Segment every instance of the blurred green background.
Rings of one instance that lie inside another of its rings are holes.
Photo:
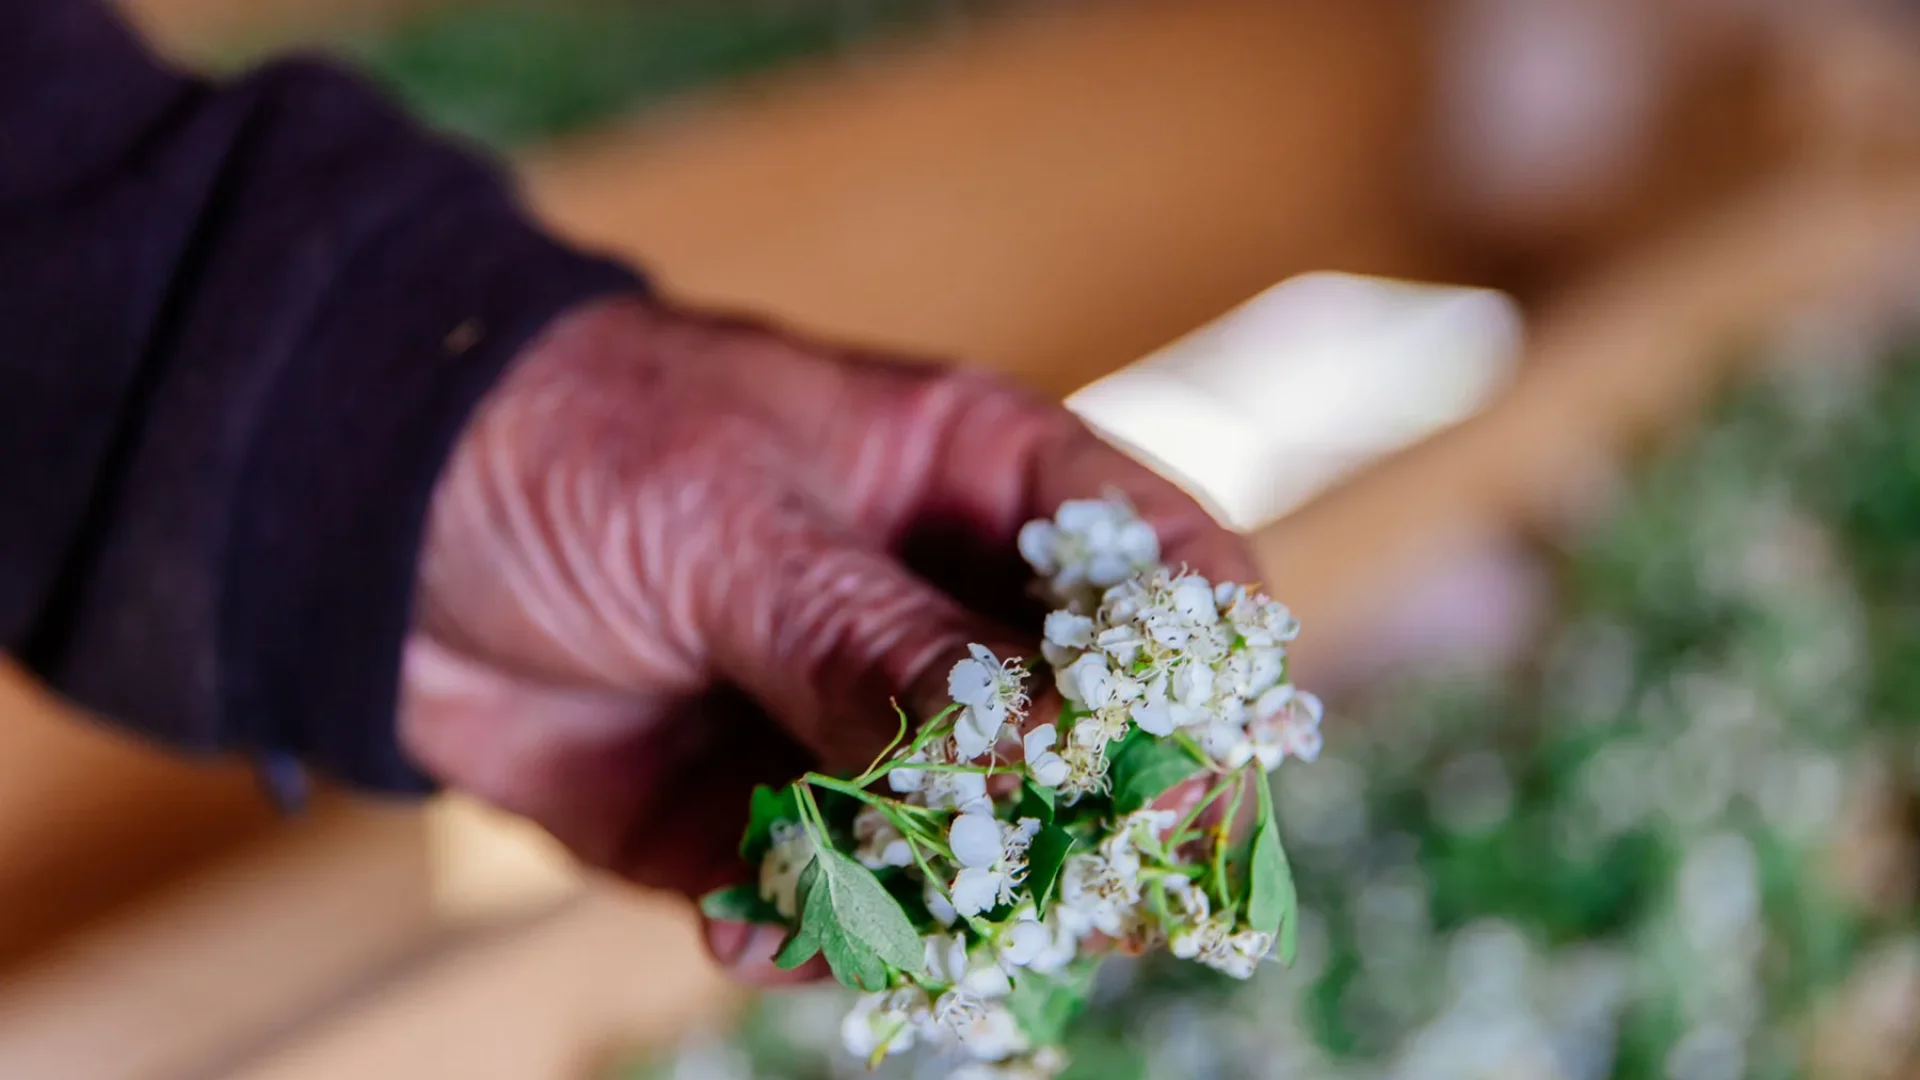
[[[551,0],[482,0],[410,14],[378,32],[352,35],[332,47],[397,95],[419,115],[442,128],[502,149],[576,131],[660,104],[680,94],[794,64],[834,57],[911,31],[968,20],[1007,6],[1009,0]],[[219,61],[231,68],[256,58],[264,48],[236,42],[223,50]]]

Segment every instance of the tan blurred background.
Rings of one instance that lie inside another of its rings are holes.
[[[1514,382],[1466,423],[1377,459],[1258,534],[1271,585],[1306,621],[1301,677],[1335,686],[1382,660],[1368,650],[1405,611],[1529,531],[1558,528],[1601,496],[1617,456],[1691,415],[1742,342],[1783,311],[1871,289],[1920,259],[1920,37],[1896,4],[1598,0],[1185,0],[1181,2],[1009,4],[888,36],[885,46],[783,66],[737,87],[708,86],[512,150],[536,208],[560,230],[631,255],[686,297],[770,312],[815,330],[994,367],[1063,396],[1152,352],[1293,275],[1325,269],[1506,290],[1526,314],[1525,359]],[[679,903],[585,880],[526,829],[451,799],[422,810],[326,798],[305,821],[275,821],[243,769],[174,762],[62,710],[10,673],[0,683],[0,1077],[583,1077],[614,1049],[678,1030],[726,1004]],[[275,46],[369,39],[401,26],[431,0],[127,0],[129,15],[172,56],[213,65]]]

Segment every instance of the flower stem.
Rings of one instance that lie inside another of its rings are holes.
[[[905,764],[907,759],[918,753],[934,740],[950,731],[953,725],[949,722],[960,706],[952,703],[926,722],[910,744],[894,753],[890,760],[877,760],[855,781],[863,786],[870,784]],[[884,759],[899,746],[897,737],[895,742],[880,758]],[[902,711],[901,716],[904,726],[905,715]],[[915,768],[922,768],[916,763]]]
[[[898,727],[895,735],[886,747],[878,753],[869,765],[854,782],[862,786],[870,782],[875,771],[900,744],[904,740],[909,729],[909,719],[896,700],[891,702],[898,719]]]
[[[909,847],[916,864],[924,878],[951,907],[954,903],[953,896],[943,879],[935,873],[920,851],[918,846],[910,842]],[[992,936],[992,928],[975,916],[960,916],[981,940],[990,940]],[[950,853],[944,857],[951,858]]]
[[[1221,910],[1229,910],[1228,887],[1226,868],[1227,850],[1233,825],[1243,804],[1246,791],[1247,773],[1243,768],[1235,775],[1233,796],[1226,814],[1215,829],[1215,843],[1212,861],[1212,881],[1215,898]]]
[[[1186,835],[1195,823],[1227,790],[1230,780],[1224,777],[1216,780],[1203,799],[1194,806],[1179,823],[1170,835],[1168,846],[1176,850],[1188,839]]]
[[[1175,743],[1196,761],[1217,773],[1222,771],[1219,764],[1199,745],[1189,732],[1182,730],[1173,733],[1172,738]]]
[[[916,825],[910,828],[901,821],[895,821],[896,827],[900,827],[903,834],[908,840],[910,850],[917,852],[918,848],[923,846],[945,859],[952,860],[952,853],[945,841],[934,835],[927,833]]]
[[[816,786],[839,793],[884,810],[893,805],[892,801],[872,794],[857,784],[810,771],[802,777],[803,786]]]
[[[824,817],[810,788],[803,784],[798,787],[800,806],[805,825],[812,837],[817,848],[824,850],[831,846],[827,828]]]

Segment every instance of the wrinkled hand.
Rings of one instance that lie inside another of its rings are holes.
[[[1161,535],[1165,559],[1223,579],[1255,580],[1246,549],[1179,490],[1100,442],[1066,411],[980,373],[904,363],[805,344],[764,328],[678,312],[644,300],[591,304],[559,320],[495,389],[472,420],[439,485],[423,557],[417,629],[408,651],[400,734],[412,756],[439,780],[538,821],[584,859],[647,885],[697,894],[743,875],[735,850],[752,785],[789,779],[813,764],[862,767],[897,728],[889,698],[923,715],[944,704],[944,674],[974,641],[1007,655],[1029,653],[1044,610],[1027,599],[1028,573],[1014,549],[1018,527],[1070,498],[1122,491]],[[724,926],[709,933],[715,952],[750,977],[769,977],[773,943]]]

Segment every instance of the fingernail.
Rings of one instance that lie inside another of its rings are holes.
[[[743,935],[741,946],[735,956],[727,962],[727,966],[736,970],[765,968],[771,965],[774,957],[778,954],[787,936],[787,932],[781,927],[761,925],[746,928],[749,932]]]
[[[744,923],[716,921],[709,923],[707,930],[707,944],[715,959],[723,966],[731,967],[737,964],[753,936],[754,927]]]

